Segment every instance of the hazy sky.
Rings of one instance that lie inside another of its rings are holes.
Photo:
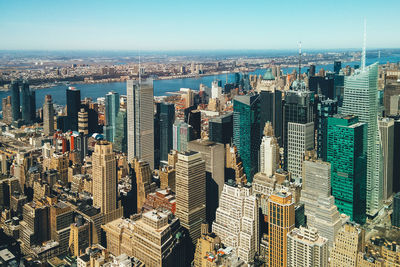
[[[367,18],[368,37],[367,44],[369,48],[400,48],[400,21],[399,16],[400,0],[278,0],[274,1],[266,0],[255,1],[251,0],[188,0],[184,1],[152,0],[68,0],[0,0],[0,49],[28,49],[51,50],[71,49],[98,50],[179,50],[202,49],[295,49],[300,39],[305,49],[358,48],[362,46],[363,26],[363,17]]]

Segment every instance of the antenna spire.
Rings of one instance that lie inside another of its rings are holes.
[[[366,18],[364,18],[364,34],[363,43],[362,52],[362,56],[361,60],[362,70],[364,70],[366,66],[366,40],[367,36],[366,29]]]
[[[298,77],[298,81],[300,81],[301,77],[301,53],[302,55],[301,46],[301,41],[298,42],[299,52],[299,65],[298,69],[299,67]]]
[[[139,52],[139,65],[138,69],[139,75],[138,74],[139,78],[139,85],[141,82],[141,62],[140,53],[140,49]]]

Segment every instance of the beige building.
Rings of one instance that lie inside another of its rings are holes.
[[[208,229],[209,225],[207,224],[202,224],[201,229],[201,236],[198,240],[196,244],[196,249],[194,257],[194,263],[193,261],[195,267],[206,267],[210,266],[210,262],[215,261],[218,249],[222,248],[221,240],[218,236],[213,233],[209,233]]]
[[[159,170],[160,184],[160,189],[165,189],[169,188],[174,192],[176,191],[175,184],[176,176],[176,172],[174,168],[168,165],[169,166],[164,166]]]
[[[136,174],[137,196],[137,211],[139,214],[142,210],[143,204],[145,203],[147,195],[152,192],[154,192],[156,188],[156,184],[152,181],[152,172],[149,163],[144,161],[139,160],[136,158],[134,158],[133,163],[134,169]]]
[[[47,95],[46,94],[45,99],[43,106],[43,120],[44,134],[48,136],[48,135],[52,135],[54,132],[54,108],[51,95]]]
[[[328,267],[328,241],[326,238],[319,236],[317,229],[313,228],[309,228],[299,227],[301,228],[296,228],[289,232],[287,236],[287,267]]]
[[[356,267],[357,263],[358,253],[363,251],[364,245],[365,234],[363,230],[356,225],[348,223],[344,225],[338,233],[335,240],[334,246],[330,254],[330,267],[341,267],[345,266],[352,267]]]
[[[295,207],[294,202],[292,198],[292,194],[282,190],[282,191],[273,193],[268,200],[268,214],[269,212],[268,221],[269,228],[268,237],[269,242],[268,255],[268,267],[287,267],[287,235],[295,226]]]
[[[88,120],[88,113],[83,107],[82,109],[81,107],[80,112],[78,112],[78,132],[82,133],[85,135],[87,135],[89,133]]]
[[[99,207],[101,212],[104,216],[103,223],[106,223],[122,216],[123,212],[120,202],[117,202],[117,177],[115,152],[113,152],[112,143],[104,140],[99,140],[95,145],[94,152],[92,156],[93,172],[93,206]]]
[[[205,162],[202,158],[202,154],[191,151],[178,154],[178,160],[176,164],[176,215],[180,220],[182,226],[188,229],[190,237],[194,244],[200,236],[201,224],[206,218],[206,187],[205,166]]]

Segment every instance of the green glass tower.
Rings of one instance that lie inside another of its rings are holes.
[[[331,180],[332,194],[335,198],[335,202],[340,212],[350,216],[351,220],[361,224],[365,224],[366,216],[366,143],[367,124],[359,122],[358,117],[350,115],[334,115],[328,118],[328,140],[327,159],[331,164]]]
[[[378,113],[379,109],[378,96],[378,64],[376,63],[358,70],[352,75],[345,78],[344,89],[344,98],[342,107],[339,113],[346,115],[354,115],[358,117],[359,121],[367,124],[367,185],[366,189],[367,195],[367,214],[373,216],[382,208],[383,190],[383,159],[382,148],[378,123]]]
[[[120,151],[124,153],[127,153],[127,113],[125,109],[120,109],[116,118],[115,122],[115,126],[114,147],[115,150]]]
[[[233,108],[234,109],[233,120],[233,143],[237,148],[243,164],[244,171],[247,177],[248,182],[252,182],[253,176],[258,170],[258,164],[259,150],[261,141],[260,124],[260,102],[258,94],[251,94],[247,95],[235,96]]]
[[[105,100],[105,116],[106,124],[103,131],[105,134],[106,140],[111,141],[109,142],[114,142],[115,133],[116,125],[116,120],[120,105],[120,97],[118,93],[114,92],[110,92],[106,95]]]

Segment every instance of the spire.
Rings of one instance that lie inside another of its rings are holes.
[[[363,41],[362,56],[361,60],[362,70],[364,70],[366,66],[366,18],[364,18],[364,36]]]
[[[140,53],[140,49],[139,52],[139,65],[138,69],[139,75],[138,73],[139,79],[139,85],[141,82],[141,62]]]
[[[301,41],[298,42],[299,50],[299,68],[298,77],[298,81],[300,81],[301,71]]]

